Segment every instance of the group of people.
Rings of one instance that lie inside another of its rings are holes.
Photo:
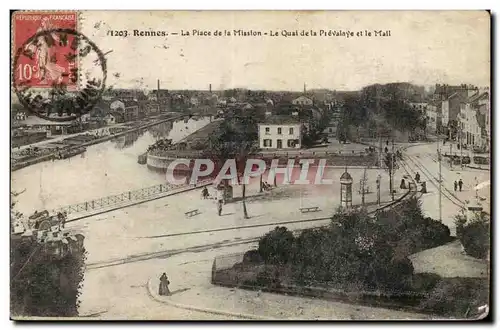
[[[454,191],[457,191],[458,188],[460,192],[461,191],[462,191],[463,186],[463,182],[462,179],[459,179],[459,181],[454,180]]]
[[[268,191],[272,189],[271,185],[266,182],[262,182],[262,186],[263,190]]]

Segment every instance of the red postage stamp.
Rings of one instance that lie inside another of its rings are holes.
[[[13,41],[14,53],[17,58],[13,72],[15,85],[31,88],[49,88],[55,85],[64,85],[69,88],[75,88],[77,83],[77,56],[71,56],[75,51],[76,36],[59,32],[69,30],[76,31],[78,24],[78,14],[74,11],[56,12],[17,12],[13,14]]]

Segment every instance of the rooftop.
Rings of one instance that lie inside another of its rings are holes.
[[[263,123],[262,124],[278,125],[287,124],[299,124],[301,123],[298,117],[291,116],[287,115],[272,115],[267,117],[266,117]]]
[[[487,92],[482,92],[484,93],[479,93],[475,94],[469,98],[468,102],[471,103],[473,103],[483,98],[487,98],[489,97],[489,93]]]

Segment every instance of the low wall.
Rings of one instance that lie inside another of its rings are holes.
[[[13,148],[29,144],[36,143],[42,141],[47,138],[47,133],[45,132],[28,132],[26,133],[14,136],[13,135],[11,141],[11,145]]]
[[[296,165],[299,165],[299,159],[326,159],[326,165],[328,166],[369,167],[367,168],[377,167],[378,159],[376,155],[363,155],[359,154],[349,155],[341,155],[330,153],[322,153],[310,153],[293,156],[289,155],[289,156],[277,154],[256,154],[249,157],[250,158],[265,160],[267,165],[270,166],[272,159],[279,159],[281,164],[285,165],[289,159],[296,159]],[[148,168],[156,170],[166,170],[172,161],[179,159],[188,159],[192,160],[198,158],[208,158],[208,156],[204,156],[201,152],[195,151],[191,154],[188,152],[184,151],[179,153],[170,153],[161,155],[148,153],[147,156],[147,162]]]

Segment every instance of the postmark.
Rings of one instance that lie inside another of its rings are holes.
[[[34,12],[19,12],[14,14],[13,20],[14,28],[14,57],[12,70],[13,78],[13,88],[21,104],[34,115],[53,121],[71,121],[88,112],[94,107],[99,100],[105,88],[106,75],[106,61],[104,55],[94,42],[81,33],[77,31],[77,12],[67,12],[42,13]]]

